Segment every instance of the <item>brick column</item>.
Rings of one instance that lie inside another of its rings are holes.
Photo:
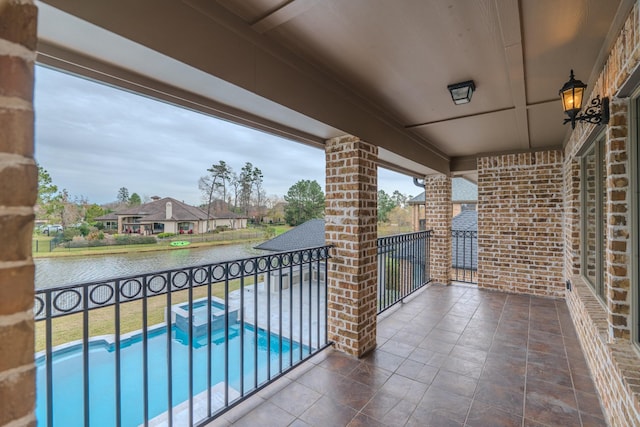
[[[335,342],[337,350],[360,357],[376,347],[377,286],[377,148],[349,135],[329,140],[326,144],[326,193],[325,226],[327,243],[334,245],[333,256],[329,261],[328,286],[328,329],[329,339]]]
[[[605,272],[604,276],[605,296],[608,307],[610,334],[612,338],[631,338],[631,276],[630,268],[631,250],[630,237],[631,233],[630,198],[629,166],[628,162],[629,152],[627,146],[627,101],[614,98],[611,104],[611,118],[607,131],[607,137],[605,149],[606,177],[606,209]]]
[[[425,199],[426,221],[426,230],[432,230],[430,249],[430,276],[435,283],[447,284],[451,284],[452,252],[451,223],[452,219],[452,190],[451,177],[444,175],[434,175],[425,177]]]
[[[37,172],[33,158],[34,133],[33,128],[33,92],[37,9],[29,0],[0,0],[0,239],[3,243],[0,247],[0,426],[35,426],[34,406],[35,400],[34,325],[32,309],[34,292],[34,267],[31,255],[31,242],[34,217],[33,209],[37,192]]]

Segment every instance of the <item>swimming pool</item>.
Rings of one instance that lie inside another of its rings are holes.
[[[55,351],[53,357],[53,425],[68,427],[83,426],[83,377],[82,346],[78,345]],[[244,327],[244,390],[249,392],[254,386],[254,375],[257,374],[258,384],[267,380],[267,360],[271,359],[271,374],[279,373],[281,359],[283,370],[300,359],[300,349],[307,356],[309,349],[296,343],[259,329],[257,333],[257,348],[255,344],[255,328],[247,323]],[[114,426],[116,414],[115,391],[115,346],[102,339],[90,343],[89,356],[89,389],[90,423],[92,427]],[[143,343],[141,334],[135,334],[121,341],[121,394],[122,426],[138,426],[144,422],[143,371]],[[148,369],[149,419],[167,411],[168,381],[167,342],[166,327],[160,327],[150,332],[148,338]],[[211,347],[207,346],[207,336],[194,338],[193,347],[193,389],[195,395],[207,389],[207,354],[210,347],[212,360],[211,385],[225,381],[225,355],[224,328],[213,333]],[[172,384],[172,402],[174,406],[188,399],[188,366],[189,354],[188,337],[174,326],[171,330]],[[229,326],[228,350],[229,354],[229,385],[239,391],[241,387],[240,372],[240,325]],[[46,366],[44,356],[36,360],[37,380],[36,414],[39,425],[46,425]],[[267,353],[267,341],[270,341],[270,352]],[[253,368],[257,360],[257,373]]]

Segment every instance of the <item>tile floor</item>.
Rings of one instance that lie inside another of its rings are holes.
[[[435,426],[439,427],[456,426],[490,427],[511,426],[606,426],[599,401],[564,301],[478,290],[470,287],[432,285],[378,320],[378,348],[366,357],[358,360],[330,349],[321,353],[245,402],[212,422],[208,426]]]

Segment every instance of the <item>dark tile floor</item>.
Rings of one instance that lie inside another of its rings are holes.
[[[564,301],[483,291],[468,287],[434,285],[419,293],[409,301],[378,319],[378,348],[367,357],[357,360],[333,350],[326,350],[258,394],[213,422],[209,426],[435,426],[439,427],[456,426],[490,427],[511,426],[606,426],[599,401]]]

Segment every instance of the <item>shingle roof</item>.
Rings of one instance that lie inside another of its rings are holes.
[[[452,219],[452,230],[477,231],[477,211],[475,210],[467,209],[462,211]]]
[[[274,238],[254,247],[256,249],[275,251],[289,251],[322,246],[325,245],[325,223],[323,219],[312,219]]]
[[[452,203],[462,203],[477,202],[477,184],[471,182],[464,178],[452,178]],[[421,204],[425,202],[425,191],[408,201],[409,204]]]
[[[115,213],[113,212],[97,217],[95,217],[94,220],[101,221],[113,221],[117,220],[117,217]]]
[[[462,210],[457,216],[452,219],[452,266],[455,268],[460,268],[477,270],[477,259],[478,255],[477,240],[477,210]]]
[[[114,213],[114,215],[121,216],[141,216],[146,221],[158,221],[167,220],[166,215],[166,202],[172,202],[172,213],[171,220],[180,221],[189,221],[206,220],[207,214],[201,209],[184,203],[172,198],[167,197],[137,206],[128,208]]]

